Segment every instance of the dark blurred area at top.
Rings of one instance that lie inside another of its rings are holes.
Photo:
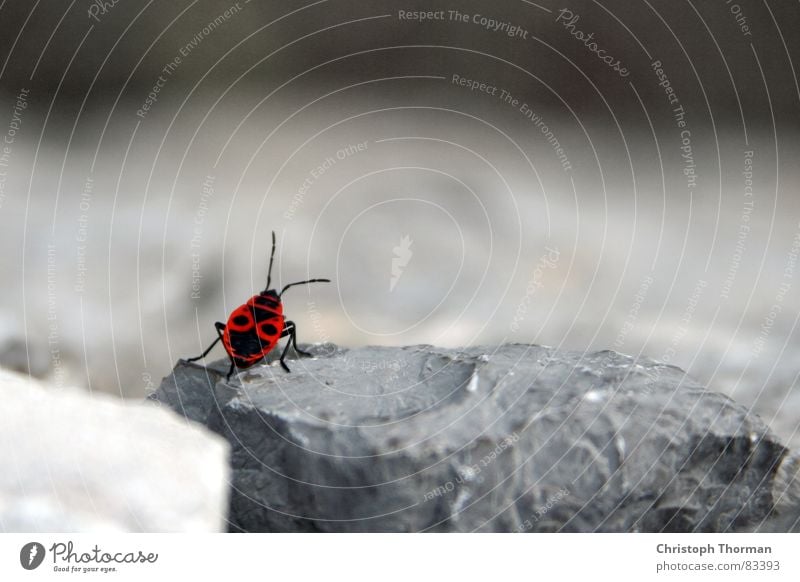
[[[754,124],[768,123],[772,114],[794,130],[800,123],[791,110],[798,104],[798,86],[788,59],[800,56],[800,9],[796,2],[707,1],[697,2],[667,0],[598,2],[575,0],[563,5],[544,0],[534,5],[523,0],[492,2],[289,1],[238,2],[243,14],[224,22],[193,49],[170,82],[171,88],[198,86],[214,95],[233,85],[235,94],[264,94],[305,71],[291,86],[291,92],[331,81],[342,85],[376,77],[409,74],[449,75],[457,71],[517,89],[524,82],[542,92],[542,85],[502,59],[531,72],[581,116],[590,117],[605,105],[564,57],[569,58],[585,73],[615,112],[638,107],[627,81],[635,83],[645,103],[664,98],[650,67],[652,60],[662,60],[685,107],[703,113],[707,121],[736,124],[742,115],[755,115]],[[52,104],[51,121],[73,116],[85,98],[88,111],[106,115],[116,99],[140,101],[155,83],[162,68],[206,26],[237,3],[217,0],[135,2],[124,0],[113,2],[49,0],[45,2],[5,1],[0,12],[0,64],[6,65],[0,80],[0,98],[11,100],[21,87],[33,87],[31,99],[49,105],[57,90],[59,96]],[[421,23],[398,20],[398,10],[457,10],[519,25],[530,33],[525,41],[469,23],[435,21]],[[632,74],[622,83],[599,59],[553,20],[564,6],[581,17],[575,28],[593,34],[600,47],[624,62]],[[564,114],[556,99],[539,106]],[[431,44],[447,48],[391,48]],[[354,54],[310,71],[321,63]],[[765,107],[767,92],[773,111]],[[754,65],[754,52],[763,71]]]

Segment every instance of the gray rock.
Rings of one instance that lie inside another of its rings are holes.
[[[224,529],[229,487],[229,446],[216,435],[152,404],[126,404],[108,395],[92,395],[76,389],[58,389],[0,369],[0,532],[72,532],[89,531],[176,532],[217,531]]]
[[[290,362],[291,375],[271,364],[250,369],[225,383],[226,361],[219,361],[209,368],[180,362],[153,397],[224,436],[231,445],[234,475],[230,514],[232,530],[259,531],[726,531],[759,529],[775,517],[776,474],[787,452],[759,419],[723,395],[707,391],[677,368],[612,352],[582,353],[529,345],[510,344],[495,348],[372,347],[344,350],[331,345],[310,347],[316,356]],[[797,509],[787,491],[797,491],[796,478],[784,476],[780,481],[783,517]]]

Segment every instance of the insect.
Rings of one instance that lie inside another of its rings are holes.
[[[226,378],[229,380],[235,368],[244,369],[251,367],[271,352],[281,338],[290,336],[280,358],[280,364],[286,372],[291,372],[284,360],[290,344],[294,346],[296,353],[308,356],[313,355],[298,348],[296,338],[296,325],[291,321],[285,320],[281,298],[284,292],[294,286],[318,282],[330,282],[330,279],[313,279],[287,284],[279,293],[270,288],[271,282],[271,275],[276,247],[276,240],[274,230],[272,236],[272,246],[266,288],[233,311],[225,324],[218,322],[214,323],[218,336],[214,341],[200,356],[188,359],[187,362],[197,361],[205,357],[214,347],[221,340],[230,359],[231,365]]]

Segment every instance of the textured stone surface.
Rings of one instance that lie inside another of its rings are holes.
[[[0,491],[0,532],[32,532],[131,531],[136,532],[217,531],[224,529],[229,487],[228,445],[217,436],[151,404],[125,404],[107,395],[91,395],[76,389],[55,389],[18,374],[0,370]]]
[[[372,347],[344,350],[328,345],[311,347],[317,357],[290,361],[291,375],[273,364],[254,368],[224,383],[225,361],[218,361],[209,368],[181,362],[153,396],[224,436],[233,447],[234,488],[230,516],[232,530],[267,531],[720,531],[758,529],[774,514],[775,476],[787,453],[758,418],[726,397],[703,388],[677,368],[612,352],[580,353],[512,343],[496,348],[443,349],[424,345],[402,348]],[[783,486],[782,520],[790,518],[796,485],[790,477]]]

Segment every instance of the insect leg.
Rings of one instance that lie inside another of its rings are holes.
[[[287,336],[286,335],[290,336],[290,340],[295,350],[298,354],[310,357],[314,355],[301,349],[297,346],[296,333],[296,326],[294,322],[290,321],[285,321],[284,326],[284,330],[281,337]]]
[[[291,342],[287,341],[281,356],[280,359],[280,363],[284,370],[288,373],[292,372],[291,371],[286,364],[284,360],[289,347]]]
[[[229,381],[235,369],[235,365],[233,357],[229,352],[228,354],[226,349],[226,352],[229,357],[231,364],[228,372],[226,376],[226,381]],[[220,322],[216,322],[215,327],[218,333],[218,340],[222,340],[224,331],[226,327],[226,325]]]
[[[222,338],[222,331],[226,326],[220,322],[216,322],[215,327],[218,333],[218,336],[206,350],[199,356],[185,360],[188,362],[193,362],[204,358],[215,346]]]
[[[281,338],[289,336],[289,340],[287,341],[280,359],[280,363],[287,372],[291,372],[285,363],[284,359],[290,345],[294,346],[296,352],[302,355],[310,356],[313,355],[299,349],[296,342],[296,327],[293,321],[284,321],[284,328],[281,334]]]

